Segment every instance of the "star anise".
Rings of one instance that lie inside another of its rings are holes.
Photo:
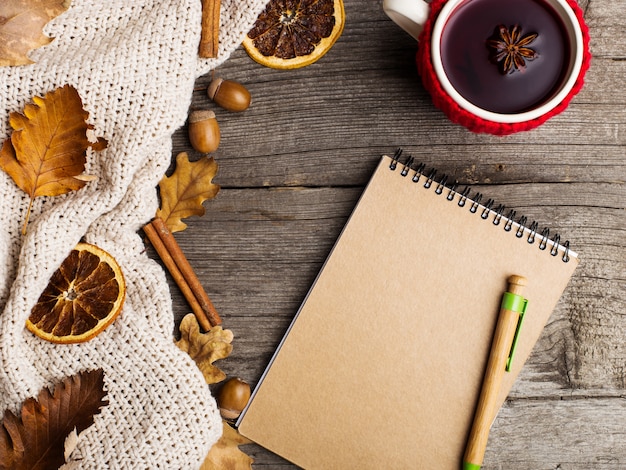
[[[508,29],[503,25],[498,25],[493,36],[487,40],[487,46],[490,50],[490,59],[498,65],[502,74],[508,74],[516,71],[524,71],[526,67],[526,62],[535,59],[538,55],[536,51],[528,46],[538,37],[538,33],[532,33],[522,36],[521,27],[517,24]]]

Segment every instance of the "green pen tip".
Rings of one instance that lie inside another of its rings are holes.
[[[463,462],[463,470],[480,470],[482,465],[470,463],[466,462]]]

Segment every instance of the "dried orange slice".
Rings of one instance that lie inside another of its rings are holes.
[[[79,243],[71,252],[51,278],[48,285],[33,308],[26,324],[27,329],[43,339],[57,343],[77,343],[86,341],[96,336],[112,323],[120,312],[125,298],[126,287],[123,274],[116,260],[108,253],[95,245]]]
[[[345,15],[343,0],[270,0],[265,9],[259,16],[249,33],[244,38],[243,45],[248,54],[257,62],[268,67],[279,69],[292,69],[306,66],[318,60],[329,50],[342,33],[345,21]]]

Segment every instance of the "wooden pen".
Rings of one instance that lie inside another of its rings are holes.
[[[508,288],[503,297],[486,369],[476,410],[463,461],[463,470],[479,470],[482,465],[489,435],[490,427],[497,413],[497,401],[505,374],[514,348],[520,320],[524,313],[527,301],[521,296],[521,292],[526,284],[526,279],[521,276],[513,275],[508,278]]]

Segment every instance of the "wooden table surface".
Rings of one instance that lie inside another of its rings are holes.
[[[228,113],[209,101],[205,93],[211,75],[199,78],[191,108],[215,110],[223,134],[220,147],[213,155],[220,165],[216,180],[222,187],[217,197],[205,203],[206,215],[188,219],[189,229],[175,235],[220,313],[225,327],[234,331],[233,354],[219,364],[227,373],[256,384],[360,195],[381,154],[392,153],[399,146],[420,161],[487,195],[560,233],[580,255],[581,262],[492,429],[485,462],[485,469],[626,469],[626,229],[624,208],[626,165],[626,0],[581,0],[590,31],[593,59],[585,86],[566,111],[535,130],[506,137],[474,134],[448,121],[433,104],[421,84],[414,65],[416,43],[385,16],[378,1],[345,0],[346,25],[342,36],[326,56],[311,66],[290,71],[273,70],[254,63],[240,47],[216,72],[219,76],[246,84],[254,100],[245,113]],[[255,460],[254,468],[288,469],[296,467],[255,445],[243,447]],[[173,155],[186,150],[196,160],[183,127],[173,136]],[[177,321],[190,310],[175,285],[171,284]]]

